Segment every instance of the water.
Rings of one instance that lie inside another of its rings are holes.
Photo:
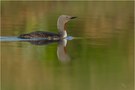
[[[0,39],[1,43],[3,41],[10,41],[8,42],[12,41],[10,42],[15,41],[29,41],[33,40],[31,41],[40,40],[49,40],[46,38],[36,38],[26,39],[22,39],[15,36],[4,36],[0,37]],[[68,36],[63,39],[70,40],[71,40],[75,38],[79,38],[77,37]]]
[[[133,90],[133,82],[134,78],[133,65],[133,41],[134,27],[133,2],[69,2],[30,2],[20,1],[18,2],[2,1],[1,30],[1,35],[0,39],[1,43],[1,81],[2,90]],[[44,40],[32,40],[18,39],[17,36],[24,33],[28,33],[34,31],[44,31],[57,32],[56,22],[59,15],[61,14],[74,15],[78,17],[77,19],[73,20],[68,23],[67,30],[69,37],[61,41],[52,42]]]

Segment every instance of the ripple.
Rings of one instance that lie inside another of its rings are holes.
[[[25,41],[34,40],[32,41],[37,40],[47,40],[47,38],[39,38],[27,39],[23,39],[19,38],[16,36],[0,36],[0,40],[1,42],[5,41],[9,42],[16,41]],[[69,40],[73,40],[75,38],[71,36],[69,36],[64,39]]]

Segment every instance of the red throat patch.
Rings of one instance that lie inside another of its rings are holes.
[[[64,26],[64,30],[68,29],[67,28],[67,23],[65,23]]]
[[[67,53],[66,48],[65,46],[64,48],[64,52]]]

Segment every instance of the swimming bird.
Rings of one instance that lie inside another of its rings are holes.
[[[57,25],[58,33],[47,32],[41,31],[37,31],[25,34],[18,35],[20,36],[18,38],[28,39],[35,38],[46,38],[48,40],[59,40],[64,38],[67,37],[66,25],[68,21],[71,21],[69,20],[73,19],[77,17],[67,15],[63,15],[59,16],[59,17],[57,21]]]

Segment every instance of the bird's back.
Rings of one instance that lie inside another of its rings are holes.
[[[49,40],[56,40],[60,39],[60,35],[55,33],[47,32],[39,31],[35,31],[37,32],[33,32],[26,34],[22,34],[18,37],[21,38],[26,39],[39,38],[45,38]]]

